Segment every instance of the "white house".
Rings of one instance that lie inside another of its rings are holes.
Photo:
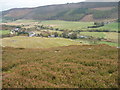
[[[19,28],[14,28],[16,29],[11,30],[10,34],[17,34],[15,33],[19,32]]]
[[[33,32],[29,32],[29,37],[32,37],[37,35]]]

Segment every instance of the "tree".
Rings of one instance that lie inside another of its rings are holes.
[[[59,28],[55,28],[56,31],[60,29]]]
[[[73,33],[68,36],[72,39],[77,39],[77,33],[73,32],[75,33]]]
[[[62,34],[62,37],[67,38],[69,37],[68,34],[67,30],[66,32],[65,30]]]
[[[120,22],[120,19],[118,19],[117,22]]]
[[[55,37],[58,37],[58,33],[56,32],[54,32]]]
[[[46,37],[50,36],[50,32],[45,31],[47,32],[44,31],[40,33],[40,36],[45,37]]]

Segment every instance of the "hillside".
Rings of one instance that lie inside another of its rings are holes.
[[[116,7],[117,7],[118,3],[116,2],[97,2],[99,3],[92,2],[94,3],[90,2],[83,2],[79,3],[69,3],[65,4],[55,5],[42,6],[34,8],[17,8],[5,11],[2,12],[2,15],[3,21],[6,20],[10,20],[25,19],[42,20],[59,20],[76,21],[80,21],[82,19],[84,21],[83,17],[84,18],[86,18],[87,15],[91,15],[94,16],[90,18],[92,18],[92,21],[104,19],[117,19],[117,11],[118,11]],[[89,22],[89,19],[88,20]]]
[[[116,88],[118,87],[117,83],[118,77],[117,67],[118,59],[117,52],[118,52],[117,48],[112,47],[105,45],[83,45],[82,47],[78,45],[73,46],[61,47],[45,49],[29,49],[15,48],[5,47],[2,52],[3,54],[3,60],[2,62],[3,64],[2,68],[3,72],[2,71],[3,78],[2,76],[3,84],[3,88]]]

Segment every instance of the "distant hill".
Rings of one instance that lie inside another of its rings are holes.
[[[81,2],[79,3],[70,3],[64,4],[52,5],[42,6],[34,8],[16,8],[5,11],[2,12],[2,16],[3,20],[10,20],[25,19],[42,20],[58,20],[75,21],[81,21],[79,20],[86,21],[93,21],[106,19],[109,20],[117,19],[118,12],[117,8],[118,4],[117,2]]]

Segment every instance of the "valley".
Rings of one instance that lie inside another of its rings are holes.
[[[82,2],[80,3],[72,3],[53,5],[43,6],[32,8],[15,8],[8,10],[2,12],[0,27],[2,27],[0,30],[0,50],[2,54],[2,87],[5,88],[119,88],[120,83],[119,82],[120,78],[118,74],[119,74],[119,70],[118,65],[119,63],[118,58],[119,54],[118,51],[120,47],[119,44],[119,39],[120,31],[119,27],[120,21],[118,18],[118,3],[114,2],[96,2],[92,3],[86,2]]]

